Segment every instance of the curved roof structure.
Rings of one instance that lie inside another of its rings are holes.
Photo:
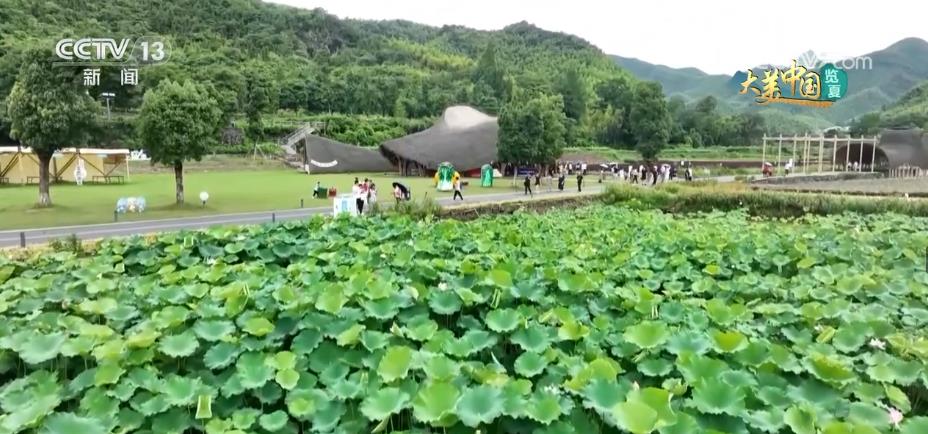
[[[469,106],[453,106],[446,109],[441,118],[430,128],[410,135],[383,143],[382,150],[389,156],[415,162],[429,170],[434,170],[444,161],[452,163],[456,170],[463,171],[478,169],[483,165],[497,160],[497,149],[498,127],[497,118],[485,114]]]
[[[913,128],[911,129],[890,129],[884,130],[881,134],[878,149],[884,153],[888,161],[889,167],[896,167],[904,165],[914,166],[924,168],[928,168],[928,135],[921,129]]]
[[[916,128],[893,128],[882,130],[875,149],[870,139],[862,139],[848,138],[846,144],[839,146],[835,153],[835,161],[839,166],[845,162],[851,163],[858,162],[864,165],[869,165],[873,160],[876,170],[884,170],[906,166],[928,168],[928,134],[923,130]]]
[[[309,167],[310,173],[370,172],[386,172],[395,171],[394,166],[377,149],[365,148],[358,146],[346,144],[315,135],[306,135],[304,139],[305,147],[305,162]]]

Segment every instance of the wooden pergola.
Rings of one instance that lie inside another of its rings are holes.
[[[839,148],[846,147],[845,162],[840,168],[846,168],[850,162],[850,152],[852,144],[859,146],[859,157],[857,161],[861,163],[857,170],[861,171],[864,166],[864,145],[871,145],[869,171],[873,172],[875,168],[876,152],[880,140],[877,136],[869,137],[835,137],[813,136],[807,134],[803,136],[785,136],[769,137],[765,135],[763,139],[763,162],[767,163],[767,151],[768,141],[777,146],[776,167],[781,167],[784,143],[787,148],[789,158],[793,159],[795,163],[802,162],[801,167],[802,173],[809,173],[809,167],[814,167],[814,162],[818,163],[818,172],[823,172],[829,152],[831,156],[830,162],[832,172],[838,170],[837,152]],[[797,161],[797,148],[799,148],[799,157]]]

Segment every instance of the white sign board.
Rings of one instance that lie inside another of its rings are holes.
[[[357,215],[357,204],[354,195],[348,194],[344,195],[340,195],[334,198],[333,205],[333,216],[336,217],[342,214],[348,214],[351,216]]]

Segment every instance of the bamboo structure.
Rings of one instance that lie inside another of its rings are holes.
[[[762,149],[763,159],[766,163],[768,141],[771,146],[775,142],[777,146],[777,157],[776,164],[778,168],[782,167],[782,150],[784,144],[792,147],[791,158],[794,162],[794,167],[800,160],[802,165],[802,173],[813,173],[816,159],[819,173],[823,172],[826,166],[827,154],[830,149],[831,156],[830,171],[844,170],[849,166],[852,146],[858,146],[858,166],[857,171],[863,171],[865,166],[864,146],[872,146],[870,155],[869,166],[871,173],[875,170],[876,157],[880,139],[876,136],[870,137],[835,137],[813,136],[807,133],[803,135],[786,136],[780,135],[773,137],[764,135]],[[839,148],[846,148],[843,165],[838,162],[838,152]],[[796,149],[801,146],[801,148],[798,161],[797,161]],[[814,144],[817,140],[818,144],[818,152],[814,152]]]

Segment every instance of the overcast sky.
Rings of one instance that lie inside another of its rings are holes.
[[[274,2],[307,8],[320,7],[340,17],[371,19],[403,19],[436,26],[453,24],[492,31],[523,20],[545,29],[570,33],[584,38],[608,53],[675,67],[696,67],[710,73],[726,74],[763,64],[785,64],[807,50],[813,50],[824,60],[834,60],[864,54],[884,48],[905,37],[918,37],[928,40],[928,4],[923,0],[883,0],[876,2],[857,0],[826,2],[817,1],[773,2],[742,0],[654,0],[632,1],[604,0],[322,0],[274,0]]]

